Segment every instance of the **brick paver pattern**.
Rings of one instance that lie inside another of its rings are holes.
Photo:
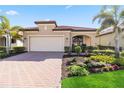
[[[5,59],[0,61],[0,87],[2,87],[9,88],[7,87],[16,88],[50,88],[57,88],[61,87],[60,83],[61,79],[61,71],[62,57],[62,53],[48,53],[32,52],[30,53],[26,53],[15,56],[8,58]]]

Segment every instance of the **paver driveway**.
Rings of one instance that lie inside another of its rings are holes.
[[[56,87],[60,87],[61,74],[61,70],[62,58],[63,53],[57,53],[39,52],[29,52],[31,53],[26,53],[11,57],[5,59],[1,61],[0,62],[0,87],[22,87],[20,88],[28,87],[32,87],[30,88],[37,87]]]

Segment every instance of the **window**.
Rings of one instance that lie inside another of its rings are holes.
[[[16,39],[11,39],[11,43],[16,43]]]

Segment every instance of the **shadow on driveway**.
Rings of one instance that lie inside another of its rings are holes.
[[[38,62],[43,61],[47,59],[62,59],[63,53],[61,52],[27,52],[29,53],[25,53],[10,57],[4,59],[1,61],[34,61]]]

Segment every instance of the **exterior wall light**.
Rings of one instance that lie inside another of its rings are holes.
[[[26,38],[25,36],[24,40],[28,39]]]
[[[66,37],[66,40],[68,40],[68,37]]]

